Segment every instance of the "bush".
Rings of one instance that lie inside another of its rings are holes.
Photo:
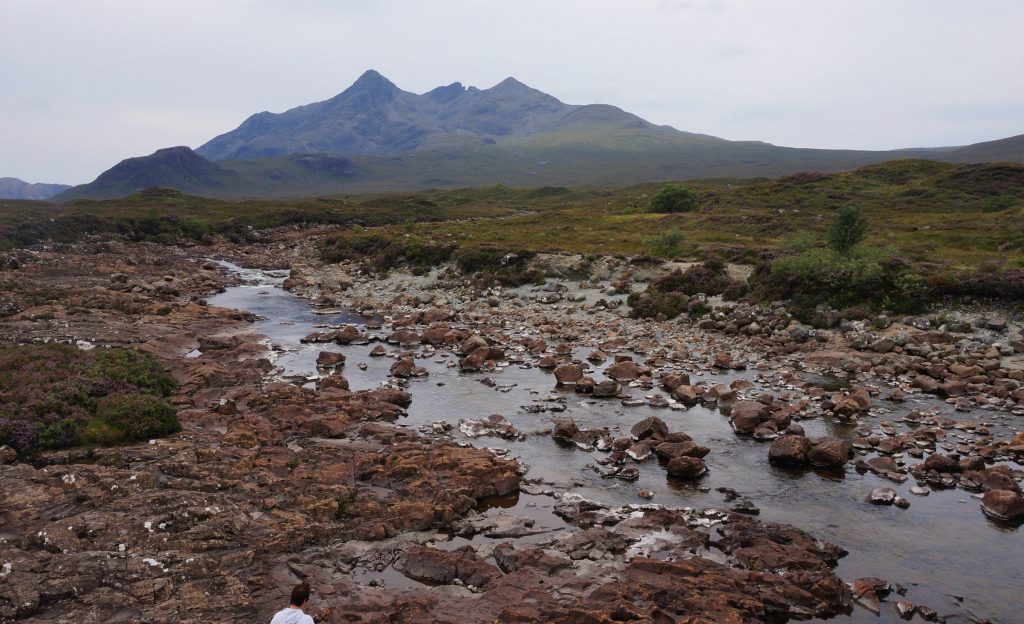
[[[698,198],[694,192],[678,184],[666,184],[650,199],[649,210],[654,213],[670,213],[687,212],[696,209]]]
[[[682,231],[678,229],[671,229],[645,238],[643,242],[646,249],[653,255],[668,258],[673,258],[683,254],[683,245],[685,237]]]
[[[99,401],[95,413],[95,417],[88,422],[82,435],[83,443],[105,446],[128,443],[167,435],[180,431],[181,427],[177,417],[175,408],[162,399],[149,395],[134,394],[108,396]]]
[[[864,239],[867,229],[867,222],[857,207],[848,206],[842,209],[834,221],[829,231],[829,248],[840,254],[848,254],[850,250]]]
[[[174,408],[163,400],[176,386],[175,381],[154,358],[142,352],[118,348],[83,351],[73,346],[49,344],[0,348],[0,444],[8,444],[21,453],[31,453],[39,450],[64,448],[87,443],[121,443],[162,435],[179,430]]]
[[[920,310],[928,296],[928,289],[921,277],[913,272],[909,263],[885,250],[877,248],[861,248],[842,254],[832,249],[811,249],[800,254],[782,257],[759,267],[751,279],[751,284],[758,298],[766,300],[790,299],[798,316],[806,317],[818,304],[826,303],[833,308],[840,309],[863,306],[870,310],[887,309],[899,312],[914,312]]]

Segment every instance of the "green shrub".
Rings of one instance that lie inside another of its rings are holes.
[[[104,446],[122,444],[164,436],[181,430],[175,408],[162,399],[151,395],[109,395],[98,402],[94,418],[90,420],[83,431],[82,438],[84,443]]]
[[[655,213],[670,213],[687,212],[696,209],[698,200],[696,193],[679,184],[666,184],[649,200],[649,211]]]
[[[848,254],[850,250],[864,239],[867,229],[867,222],[857,207],[848,206],[842,209],[832,224],[829,231],[829,248],[841,254]]]
[[[643,243],[645,248],[653,255],[665,258],[674,258],[683,254],[683,246],[685,241],[685,237],[682,231],[678,229],[670,229],[648,237],[644,239]]]
[[[758,267],[751,279],[751,284],[758,298],[765,300],[790,299],[798,315],[809,313],[817,304],[826,303],[837,310],[864,305],[869,310],[888,309],[899,312],[913,312],[922,308],[928,295],[928,289],[920,276],[913,272],[909,263],[884,249],[863,246],[843,254],[831,249],[810,249],[800,254],[782,257],[769,264]]]

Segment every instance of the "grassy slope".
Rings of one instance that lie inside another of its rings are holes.
[[[538,251],[564,251],[580,253],[635,253],[648,249],[645,239],[668,230],[681,229],[692,251],[719,250],[740,258],[785,246],[789,234],[803,229],[822,241],[833,216],[844,205],[859,205],[870,220],[869,242],[892,246],[915,260],[949,266],[975,266],[987,260],[1008,260],[1019,265],[1024,257],[1024,166],[1009,166],[1009,182],[1005,166],[959,166],[923,161],[900,161],[863,168],[851,173],[798,175],[769,180],[705,180],[686,183],[700,194],[701,208],[692,214],[660,215],[646,213],[648,199],[658,188],[657,184],[638,185],[612,191],[578,190],[536,198],[526,198],[526,192],[506,191],[515,197],[492,197],[491,192],[468,190],[427,196],[441,204],[457,196],[470,205],[498,205],[521,202],[536,213],[499,221],[484,221],[468,226],[457,223],[419,224],[415,230],[422,236],[471,242],[489,242]]]
[[[649,250],[648,237],[678,228],[684,233],[688,255],[716,249],[732,257],[754,259],[759,253],[784,247],[791,233],[804,229],[821,241],[834,213],[844,205],[858,205],[870,220],[869,241],[894,247],[912,259],[949,267],[975,266],[993,259],[1024,267],[1024,165],[954,165],[924,161],[906,160],[868,166],[852,172],[827,174],[799,174],[773,179],[706,179],[687,182],[700,196],[700,210],[684,215],[654,215],[646,212],[648,200],[660,184],[644,184],[610,190],[549,188],[519,189],[504,186],[365,195],[340,195],[325,199],[250,201],[211,200],[177,195],[75,203],[60,207],[34,202],[4,202],[0,209],[0,242],[27,228],[46,230],[87,217],[121,221],[167,215],[193,219],[216,232],[222,225],[265,227],[300,222],[385,225],[397,234],[408,232],[411,221],[419,237],[464,244],[493,243],[530,250],[587,253],[635,253]],[[474,222],[443,222],[474,217]],[[527,209],[529,214],[511,217]]]

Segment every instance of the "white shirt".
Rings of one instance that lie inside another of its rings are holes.
[[[302,610],[289,607],[278,612],[273,618],[270,624],[315,624],[311,616],[305,614]]]

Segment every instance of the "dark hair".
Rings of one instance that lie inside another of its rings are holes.
[[[294,587],[291,592],[290,601],[292,605],[301,606],[308,600],[310,593],[310,588],[308,582],[304,581]]]

